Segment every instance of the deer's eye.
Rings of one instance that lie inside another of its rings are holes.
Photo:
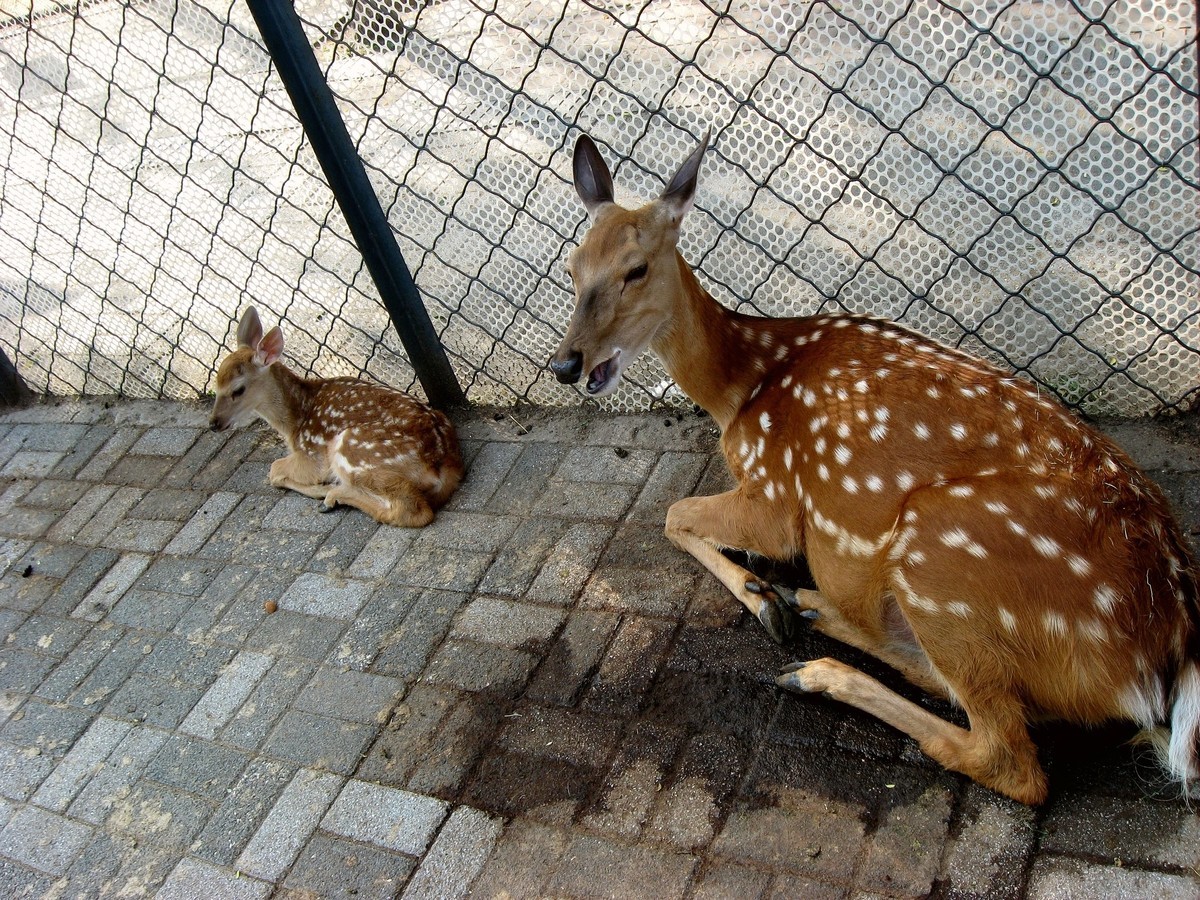
[[[625,277],[625,284],[629,284],[645,277],[649,268],[644,263],[629,271]]]
[[[231,391],[231,395],[233,398],[237,398],[243,395],[246,389],[244,385],[243,386],[239,386]]]

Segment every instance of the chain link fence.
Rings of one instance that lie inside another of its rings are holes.
[[[619,201],[651,198],[710,126],[714,139],[680,249],[725,304],[775,317],[839,309],[889,316],[1025,374],[1087,412],[1134,414],[1192,408],[1200,385],[1200,217],[1196,5],[1172,0],[784,3],[763,0],[614,2],[495,0],[298,0],[297,10],[464,389],[473,402],[560,404],[575,398],[543,370],[573,306],[562,263],[584,229],[584,213],[570,185],[570,153],[579,130],[590,133],[613,165]],[[364,375],[412,389],[413,373],[243,4],[226,0],[112,0],[67,4],[37,1],[0,26],[0,345],[37,392],[191,398],[208,391],[241,309],[250,302],[284,325],[289,360],[308,373]],[[626,410],[682,399],[653,358],[642,359],[608,406]]]

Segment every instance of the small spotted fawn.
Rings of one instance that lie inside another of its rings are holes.
[[[384,524],[419,528],[431,522],[435,512],[452,494],[464,474],[454,425],[440,412],[399,390],[350,378],[303,379],[279,362],[285,343],[278,325],[265,335],[256,310],[250,306],[243,315],[237,331],[239,347],[225,358],[217,372],[215,405],[209,423],[215,432],[242,425],[260,416],[283,437],[291,453],[271,464],[270,484],[323,500],[325,510],[340,504],[356,507]]]
[[[1031,720],[1062,719],[1082,723],[1133,719],[1186,793],[1200,795],[1200,611],[1196,563],[1160,491],[1119,448],[1034,387],[973,356],[935,343],[891,322],[845,314],[771,320],[728,311],[707,294],[676,249],[681,221],[691,206],[706,141],[686,161],[657,200],[632,211],[614,204],[612,178],[592,141],[583,135],[574,150],[574,185],[590,216],[590,229],[567,263],[578,301],[565,338],[550,364],[560,382],[575,383],[586,373],[586,391],[596,397],[614,391],[624,369],[648,347],[656,352],[677,384],[721,425],[721,448],[738,487],[722,495],[681,499],[667,513],[666,534],[718,578],[780,641],[790,633],[797,614],[819,631],[876,656],[922,688],[959,704],[969,718],[969,729],[950,724],[849,665],[828,658],[791,664],[776,681],[791,691],[827,694],[874,715],[915,739],[933,759],[1021,802],[1043,802],[1048,785],[1027,728]],[[792,593],[764,583],[721,553],[733,547],[783,561],[804,554],[818,590]]]

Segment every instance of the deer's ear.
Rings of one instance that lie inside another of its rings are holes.
[[[580,135],[575,147],[573,158],[573,169],[574,185],[590,217],[594,218],[595,214],[600,206],[614,201],[613,183],[610,172],[593,141],[586,135]]]
[[[709,142],[711,131],[706,131],[697,149],[688,157],[674,176],[659,199],[667,208],[674,222],[678,224],[687,212],[691,209],[697,184],[700,166]]]
[[[263,329],[255,307],[251,306],[246,309],[239,323],[237,334],[238,343],[240,347],[256,348],[263,337]]]
[[[279,326],[274,326],[261,340],[256,348],[254,358],[256,363],[262,366],[269,366],[279,359],[282,353],[284,346],[283,334]]]

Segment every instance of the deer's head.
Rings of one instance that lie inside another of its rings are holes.
[[[602,397],[616,390],[622,373],[651,343],[671,314],[681,280],[676,248],[681,220],[692,205],[701,160],[707,145],[708,135],[682,166],[659,198],[633,211],[615,204],[611,174],[592,140],[583,134],[576,144],[573,161],[574,185],[589,214],[591,226],[580,245],[570,256],[566,269],[575,286],[576,304],[566,335],[549,364],[558,381],[571,385],[587,373],[586,393]]]
[[[216,400],[210,418],[210,426],[213,431],[221,431],[246,424],[262,411],[273,398],[271,381],[267,369],[280,358],[284,345],[282,330],[276,326],[264,336],[261,322],[254,307],[248,307],[240,321],[237,332],[239,346],[223,360],[217,372],[216,385]]]

